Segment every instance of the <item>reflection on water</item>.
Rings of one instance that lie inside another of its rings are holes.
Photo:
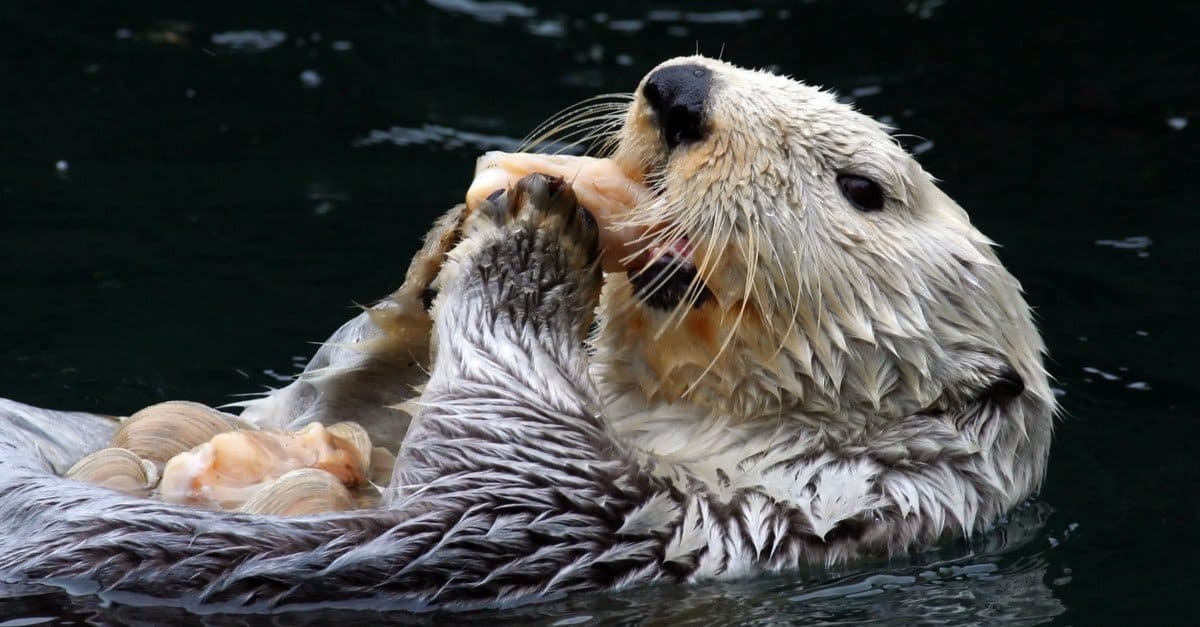
[[[521,143],[520,139],[496,135],[489,135],[461,130],[445,126],[426,124],[419,128],[407,128],[394,126],[385,130],[371,130],[366,136],[354,141],[352,145],[356,147],[362,147],[388,143],[398,146],[419,145],[429,145],[446,149],[458,149],[466,147],[481,151],[497,150],[508,151],[515,151]]]
[[[287,42],[287,34],[282,31],[276,30],[259,31],[248,30],[246,31],[233,31],[221,32],[212,34],[210,40],[215,45],[228,47],[234,50],[245,51],[265,51]]]

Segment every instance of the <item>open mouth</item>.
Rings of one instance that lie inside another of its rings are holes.
[[[692,295],[691,304],[693,308],[699,307],[713,295],[698,277],[698,272],[693,259],[693,248],[687,236],[682,236],[665,246],[657,246],[649,249],[639,257],[640,263],[631,264],[627,274],[633,287],[635,296],[647,305],[660,310],[672,310]]]

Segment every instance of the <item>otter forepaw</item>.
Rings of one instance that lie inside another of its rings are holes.
[[[547,238],[551,238],[567,253],[573,256],[572,265],[578,268],[586,267],[595,261],[598,253],[599,231],[596,221],[587,210],[579,205],[571,188],[562,178],[540,174],[531,174],[519,180],[513,188],[497,190],[481,203],[463,225],[464,239],[488,229],[531,228]]]
[[[496,191],[475,207],[462,224],[462,242],[450,253],[450,261],[436,282],[438,289],[447,289],[454,282],[472,275],[488,288],[489,299],[534,315],[539,310],[548,315],[546,307],[559,308],[569,302],[575,304],[569,309],[592,310],[600,289],[599,250],[599,227],[587,210],[578,205],[574,194],[564,179],[534,173],[521,179],[513,187]]]

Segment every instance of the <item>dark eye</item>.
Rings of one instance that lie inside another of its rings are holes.
[[[861,176],[850,174],[842,174],[837,176],[837,182],[844,196],[858,209],[862,211],[882,211],[884,198],[881,187],[873,181]]]

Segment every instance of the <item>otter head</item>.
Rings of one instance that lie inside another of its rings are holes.
[[[830,416],[861,423],[947,409],[981,398],[1007,402],[1022,396],[1049,408],[1053,403],[1041,362],[1042,344],[1016,280],[1000,265],[989,240],[972,226],[965,212],[935,186],[932,177],[889,135],[887,127],[837,101],[832,94],[788,78],[701,57],[683,57],[664,62],[643,79],[625,112],[612,157],[631,176],[643,178],[652,194],[618,219],[620,228],[639,234],[626,261],[628,274],[610,274],[602,297],[596,343],[597,376],[609,391],[642,396],[647,403],[689,403],[705,411],[743,418],[800,415],[824,420]]]

